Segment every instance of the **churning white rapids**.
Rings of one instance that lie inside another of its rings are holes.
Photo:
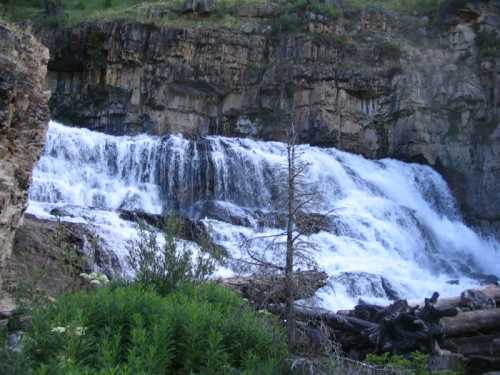
[[[234,258],[246,255],[241,250],[242,240],[279,232],[279,220],[263,220],[280,211],[278,181],[282,180],[283,165],[286,161],[286,147],[283,143],[219,137],[207,137],[194,142],[180,136],[154,137],[145,135],[117,137],[51,122],[44,153],[34,172],[30,196],[29,212],[50,219],[52,208],[64,206],[67,213],[63,220],[84,222],[92,220],[98,229],[98,233],[116,253],[124,270],[126,266],[126,241],[136,234],[136,224],[119,218],[116,210],[125,209],[157,214],[174,210],[204,223],[214,242],[225,247]],[[478,273],[500,275],[499,246],[494,240],[482,238],[463,223],[455,201],[444,179],[430,167],[387,159],[375,161],[334,149],[317,148],[305,145],[299,147],[303,159],[309,164],[305,180],[316,189],[318,199],[307,211],[323,218],[321,227],[306,237],[312,248],[311,253],[318,265],[330,275],[329,285],[318,292],[320,303],[328,309],[350,308],[361,298],[367,302],[385,303],[396,297],[415,299],[431,295],[435,290],[444,295],[458,294],[463,289],[478,284]],[[260,249],[265,248],[265,238],[252,245]]]

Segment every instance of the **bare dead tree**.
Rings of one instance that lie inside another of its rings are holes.
[[[285,277],[286,295],[287,293],[286,304],[287,332],[288,344],[291,349],[295,348],[296,344],[296,322],[294,309],[295,289],[293,280],[294,262],[295,242],[297,238],[294,234],[297,202],[295,200],[297,171],[296,160],[296,135],[293,122],[292,122],[289,130],[287,146],[287,166],[288,172],[287,181],[288,193],[287,191],[288,202],[287,229]]]
[[[242,259],[243,267],[256,268],[268,278],[276,277],[276,282],[284,276],[285,294],[285,307],[284,318],[286,322],[288,344],[291,350],[296,349],[297,337],[297,325],[295,315],[295,301],[300,294],[297,289],[301,281],[297,279],[300,277],[299,267],[316,270],[317,266],[310,254],[313,245],[307,241],[304,230],[305,226],[300,222],[306,219],[305,211],[315,202],[317,195],[304,179],[309,165],[304,159],[302,150],[297,141],[297,135],[292,115],[293,111],[293,100],[288,107],[288,112],[281,106],[275,110],[275,120],[287,127],[286,153],[286,160],[283,166],[282,176],[277,187],[279,191],[278,206],[285,208],[283,213],[286,219],[282,230],[277,230],[273,233],[242,240],[242,246],[248,259]],[[274,303],[270,292],[268,303]],[[258,301],[261,308],[267,301]],[[282,99],[286,89],[282,88]]]

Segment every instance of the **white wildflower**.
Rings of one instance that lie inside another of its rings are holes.
[[[61,334],[66,332],[66,328],[64,327],[55,327],[51,329],[52,334],[53,333],[57,333]]]
[[[78,326],[80,327],[75,327],[74,334],[77,336],[82,336],[85,332],[86,331],[85,327]]]

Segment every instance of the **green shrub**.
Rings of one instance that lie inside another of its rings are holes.
[[[179,230],[179,225],[176,217],[172,216],[165,221],[163,233],[163,245],[158,238],[158,233],[146,230],[144,222],[140,224],[138,239],[130,243],[129,250],[129,263],[136,273],[136,279],[138,283],[153,287],[160,295],[165,295],[176,289],[180,285],[187,283],[199,283],[204,281],[214,272],[217,262],[221,262],[222,256],[219,249],[206,243],[201,249],[194,262],[192,251],[185,246],[180,246],[175,237]]]
[[[36,374],[225,374],[279,374],[286,351],[286,341],[281,327],[264,315],[256,313],[239,297],[229,290],[212,284],[206,284],[196,287],[190,286],[164,297],[137,285],[124,286],[112,286],[88,292],[82,292],[61,297],[54,305],[37,309],[33,316],[33,327],[24,340],[24,354]]]
[[[374,50],[375,48],[375,54],[378,60],[383,60],[398,61],[401,57],[401,50],[399,45],[393,43],[388,41],[383,42],[375,45]]]
[[[7,344],[7,339],[8,335],[6,329],[0,329],[0,374],[17,375],[25,375],[29,374],[31,370],[30,366],[31,364],[29,360],[21,353],[8,349]]]
[[[428,360],[428,355],[417,351],[405,356],[393,355],[389,353],[384,353],[381,355],[369,354],[366,358],[366,362],[378,366],[386,368],[399,369],[407,370],[407,373],[417,375],[430,375],[431,373],[428,368],[427,364]],[[433,374],[450,375],[458,375],[458,373],[450,371],[442,371],[440,372],[433,372]]]
[[[328,17],[331,19],[336,19],[339,15],[339,13],[338,9],[335,5],[331,5],[318,2],[319,1],[313,1],[311,5],[311,11],[317,14],[320,14]]]
[[[302,21],[300,17],[296,14],[293,13],[281,14],[273,23],[272,26],[272,34],[276,34],[284,32],[299,32],[302,26]]]
[[[371,364],[386,367],[390,367],[401,368],[405,369],[410,370],[417,375],[422,375],[429,374],[429,371],[427,369],[427,355],[419,352],[413,352],[410,356],[406,357],[395,355],[391,355],[390,353],[386,353],[379,355],[369,354],[366,359],[367,362]]]

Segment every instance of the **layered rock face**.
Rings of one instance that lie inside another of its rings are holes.
[[[49,51],[32,36],[4,24],[0,22],[0,290],[3,289],[2,280],[5,276],[4,268],[7,260],[11,254],[15,230],[19,225],[24,211],[26,207],[32,169],[41,152],[49,119],[48,94],[43,90],[49,57]]]
[[[191,28],[185,29],[121,22],[83,25],[59,31],[43,29],[38,33],[52,51],[49,67],[49,84],[54,93],[51,102],[53,116],[64,123],[84,126],[114,134],[128,134],[145,131],[153,134],[180,133],[191,136],[218,134],[233,136],[249,136],[264,139],[284,139],[286,131],[283,118],[294,120],[301,141],[324,146],[331,146],[373,157],[392,157],[431,164],[444,174],[457,194],[470,220],[493,224],[500,221],[500,192],[496,187],[500,180],[500,131],[497,126],[500,85],[499,61],[494,57],[483,56],[478,49],[478,35],[484,31],[499,30],[500,10],[496,1],[474,1],[467,4],[452,2],[442,11],[438,22],[431,23],[428,19],[393,15],[379,10],[368,10],[346,15],[335,22],[311,13],[306,13],[302,30],[291,33],[275,33],[268,27],[243,24],[240,30]],[[276,17],[276,8],[250,16]]]

